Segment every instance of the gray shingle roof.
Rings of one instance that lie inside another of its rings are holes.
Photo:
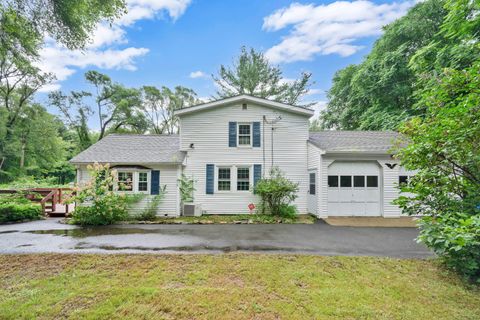
[[[397,137],[399,137],[399,133],[391,131],[322,131],[318,132],[310,132],[309,141],[316,146],[327,152],[370,152],[387,153],[392,147]]]
[[[184,158],[184,153],[179,150],[179,135],[145,135],[123,134],[111,134],[99,141],[70,160],[71,163],[94,163],[92,162],[107,163],[139,164],[150,163],[181,163]]]

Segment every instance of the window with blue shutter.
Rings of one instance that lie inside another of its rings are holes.
[[[254,188],[259,180],[261,179],[262,175],[262,165],[258,164],[256,164],[255,163],[253,172],[254,184]]]
[[[214,192],[214,165],[212,164],[207,164],[206,167],[206,194],[213,194]]]
[[[151,195],[158,195],[160,191],[160,171],[158,170],[152,170],[151,173]]]
[[[228,135],[229,133],[229,140],[228,138],[229,143],[229,147],[236,147],[237,145],[237,123],[235,122],[229,122],[229,130]]]
[[[260,122],[253,122],[252,128],[253,134],[253,141],[252,146],[255,147],[260,147],[261,145],[261,135],[260,126]]]

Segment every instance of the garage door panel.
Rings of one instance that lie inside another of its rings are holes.
[[[381,173],[380,168],[375,161],[352,161],[348,162],[344,161],[335,161],[328,169],[328,176],[338,176],[339,182],[339,186],[328,186],[328,215],[333,216],[377,216],[381,215],[381,191],[379,183],[381,180]],[[375,186],[375,180],[372,184],[372,175],[379,182]],[[347,180],[351,180],[351,185],[349,188]],[[344,180],[343,185],[340,177],[344,176]],[[366,183],[370,180],[369,187]],[[346,179],[349,175],[351,179]]]
[[[380,203],[376,202],[377,203],[371,202],[367,202],[365,205],[366,209],[365,210],[365,215],[368,216],[377,216],[380,211]]]

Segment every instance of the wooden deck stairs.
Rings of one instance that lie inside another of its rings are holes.
[[[23,193],[27,199],[33,202],[37,202],[41,205],[43,214],[50,217],[67,217],[75,208],[75,203],[67,203],[69,198],[75,195],[75,191],[71,188],[28,188],[30,189],[12,190],[0,190],[0,194],[4,194]]]

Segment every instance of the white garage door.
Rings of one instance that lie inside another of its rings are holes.
[[[380,167],[376,161],[361,162],[351,161],[347,162],[339,161],[335,161],[328,167],[328,216],[381,216],[381,171]]]

